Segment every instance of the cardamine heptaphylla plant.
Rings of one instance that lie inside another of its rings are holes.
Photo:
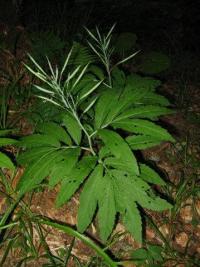
[[[166,98],[156,93],[156,88],[160,85],[160,81],[147,77],[142,77],[136,74],[127,75],[119,68],[120,64],[135,56],[137,52],[124,59],[113,66],[110,61],[113,49],[110,45],[112,29],[105,36],[100,34],[98,30],[96,35],[87,30],[91,39],[88,44],[99,59],[98,64],[74,65],[69,64],[73,49],[69,53],[62,68],[54,67],[48,60],[49,70],[45,70],[30,56],[34,69],[26,66],[29,71],[42,82],[35,85],[39,96],[43,101],[44,106],[46,101],[60,108],[60,119],[37,124],[34,134],[21,138],[20,145],[24,148],[22,153],[18,156],[18,162],[26,167],[17,188],[21,195],[33,190],[45,180],[51,189],[60,183],[60,189],[57,195],[56,202],[57,207],[67,203],[81,186],[80,203],[78,214],[78,223],[77,227],[80,232],[84,232],[88,227],[96,214],[101,238],[105,242],[110,235],[116,222],[116,216],[119,215],[125,226],[138,242],[142,242],[142,231],[141,208],[159,211],[168,209],[172,206],[165,200],[159,197],[151,187],[152,184],[162,185],[166,184],[155,171],[147,165],[138,161],[134,152],[157,145],[165,141],[175,141],[167,131],[156,123],[161,115],[168,114],[172,112],[168,107],[169,103]]]

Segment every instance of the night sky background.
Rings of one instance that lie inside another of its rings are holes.
[[[84,27],[85,26],[91,30],[97,26],[101,32],[107,32],[115,22],[116,24],[114,31],[116,33],[130,32],[136,34],[138,47],[134,47],[144,53],[149,51],[159,51],[165,53],[170,57],[172,64],[170,70],[175,76],[187,75],[186,79],[195,80],[199,79],[200,73],[200,1],[182,0],[141,0],[137,1],[131,0],[103,0],[99,1],[95,0],[59,0],[55,1],[51,0],[37,0],[33,1],[23,0],[0,0],[0,34],[1,35],[4,28],[1,25],[5,25],[8,27],[12,37],[14,39],[16,26],[23,26],[26,32],[40,32],[51,31],[57,34],[64,42],[80,41],[80,35],[82,39],[86,38]]]
[[[182,0],[141,0],[137,1],[131,0],[103,0],[99,1],[93,0],[59,0],[55,1],[51,0],[37,0],[33,1],[23,0],[14,1],[8,0],[0,0],[0,23],[5,23],[9,25],[23,25],[26,29],[39,31],[52,29],[57,30],[66,38],[70,37],[78,32],[82,31],[82,25],[91,28],[96,25],[105,30],[109,28],[116,22],[117,24],[116,30],[119,32],[131,31],[137,34],[138,38],[143,45],[148,46],[170,47],[173,49],[178,47],[182,49],[198,52],[200,45],[200,1]]]

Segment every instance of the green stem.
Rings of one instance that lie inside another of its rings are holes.
[[[108,65],[106,65],[106,69],[108,76],[109,85],[112,89],[112,81],[110,69],[109,67],[109,63],[107,63]]]
[[[15,208],[20,201],[22,197],[23,196],[19,196],[9,207],[6,211],[2,218],[0,222],[0,230],[2,227],[3,229],[9,217],[13,212]],[[1,234],[1,230],[0,232]]]
[[[3,184],[5,188],[5,192],[8,192],[6,193],[11,194],[12,190],[12,189],[9,183],[7,178],[1,168],[0,169],[0,174],[2,181]]]
[[[14,226],[20,224],[17,222],[13,222],[15,223],[11,223],[0,227],[0,230],[2,230],[13,227]]]
[[[90,148],[90,150],[94,157],[96,154],[94,150],[93,150],[91,138],[87,131],[82,124],[77,115],[75,111],[73,109],[72,111],[73,115],[76,120],[83,131],[87,137],[89,146]]]
[[[70,227],[65,225],[62,225],[58,223],[52,222],[46,219],[43,218],[39,220],[40,223],[51,226],[65,232],[66,233],[79,239],[94,250],[99,256],[103,258],[103,260],[107,263],[109,267],[116,267],[119,265],[114,261],[98,246],[89,238]]]
[[[158,228],[156,224],[154,222],[150,217],[150,216],[147,215],[145,216],[147,220],[156,232],[160,238],[165,244],[167,248],[170,253],[174,253],[173,252],[170,245],[169,244],[166,238],[165,237]]]

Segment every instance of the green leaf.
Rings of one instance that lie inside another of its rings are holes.
[[[124,56],[124,52],[126,55],[128,51],[129,52],[133,49],[135,45],[137,40],[137,36],[133,33],[129,32],[124,32],[119,35],[116,41],[115,48],[115,52],[119,54]]]
[[[158,174],[158,173],[153,170],[153,169],[148,166],[144,164],[140,164],[140,172],[141,170],[140,176],[143,180],[149,183],[160,185],[164,185],[166,184],[161,178]]]
[[[141,93],[142,95],[142,98],[147,92],[151,91],[155,91],[156,88],[161,85],[161,82],[159,80],[149,77],[143,77],[137,74],[132,74],[127,77],[127,86],[132,87],[135,91],[136,87]],[[143,91],[145,91],[145,94],[143,94]]]
[[[158,145],[163,141],[159,139],[154,137],[140,134],[141,135],[138,135],[128,136],[126,139],[127,142],[131,148],[131,149],[136,150],[138,150],[150,148],[154,146]]]
[[[160,126],[159,126],[152,122],[146,120],[138,119],[125,119],[119,122],[112,123],[112,126],[115,128],[120,128],[126,131],[134,132],[134,133],[147,135],[152,137],[158,139],[165,141],[174,141],[174,139],[165,129]]]
[[[122,120],[128,118],[139,118],[154,119],[161,115],[168,114],[172,113],[172,110],[164,107],[148,105],[146,106],[142,106],[135,108],[131,108],[125,111],[118,116],[114,121],[114,122]]]
[[[99,183],[101,183],[101,179],[103,178],[103,166],[101,165],[97,165],[93,172],[91,174],[88,179],[84,185],[83,191],[81,192],[80,199],[80,204],[78,212],[78,230],[83,233],[91,222],[95,212],[97,205],[99,187]]]
[[[101,196],[98,201],[99,208],[98,215],[98,221],[100,232],[100,236],[103,241],[106,241],[110,234],[111,234],[115,221],[116,210],[114,192],[112,182],[109,176],[107,175],[106,174],[102,180],[102,185],[100,189],[102,190],[101,195]]]
[[[19,182],[17,186],[17,190],[18,190],[20,195],[22,195],[33,189],[38,185],[48,176],[50,172],[52,167],[56,161],[58,156],[61,156],[55,151],[49,150],[49,152],[45,154],[40,158],[36,160],[31,164],[27,166],[24,173],[21,177]]]
[[[73,167],[74,167],[78,160],[78,158],[80,154],[80,149],[78,148],[75,148],[71,149],[66,149],[62,151],[60,151],[60,157],[58,160],[54,165],[49,176],[50,176],[49,181],[49,186],[52,187],[53,187],[67,176],[71,171]]]
[[[158,262],[158,261],[162,261],[163,259],[162,254],[163,248],[161,246],[153,245],[148,245],[148,253],[151,258],[155,261]]]
[[[162,199],[159,197],[155,197],[153,198],[149,196],[145,193],[144,192],[140,195],[140,199],[138,196],[137,202],[144,208],[145,208],[156,211],[161,211],[169,209],[173,208],[172,207],[172,205],[168,202],[166,200]]]
[[[51,151],[55,150],[55,148],[50,146],[43,146],[41,147],[34,147],[30,149],[29,149],[21,154],[19,154],[17,158],[17,162],[22,165],[24,165],[28,163],[30,164],[31,162],[36,161],[42,157],[43,155],[47,154]]]
[[[144,95],[142,102],[144,104],[150,105],[154,105],[156,104],[162,106],[169,106],[170,104],[170,103],[167,98],[161,95],[159,95],[156,93],[151,91],[149,92],[148,93]]]
[[[73,48],[71,56],[69,62],[69,66],[70,64],[77,65],[84,65],[88,64],[88,62],[92,63],[94,60],[94,58],[89,51],[88,47],[86,47],[81,44],[77,42],[73,42]]]
[[[88,112],[95,104],[98,98],[98,94],[97,96],[94,96],[88,99],[81,104],[81,110],[83,110],[82,113],[83,114]]]
[[[14,165],[8,156],[1,152],[0,153],[0,168],[7,168],[12,170],[16,168],[15,167]]]
[[[3,129],[5,130],[0,130],[0,137],[5,136],[6,136],[14,131],[14,129]]]
[[[76,165],[67,176],[67,177],[64,178],[61,184],[61,187],[56,199],[56,206],[59,207],[68,201],[77,190],[80,186],[81,184],[89,174],[94,166],[96,162],[96,158],[95,157],[87,156],[88,157],[84,157],[80,162],[79,161]]]
[[[0,138],[0,146],[10,145],[18,143],[18,141],[11,138]]]
[[[146,191],[150,189],[149,185],[139,177],[131,175],[130,174],[128,171],[114,170],[110,170],[111,175],[113,175],[114,179],[114,180],[120,191],[121,196],[121,198],[119,194],[118,199],[122,198],[123,200],[124,198],[126,199],[125,203],[132,202],[134,202],[138,200],[143,194],[145,198],[146,196]],[[120,210],[123,211],[123,210],[124,209]]]
[[[97,103],[95,110],[95,129],[99,129],[103,125],[109,111],[109,108],[110,102],[111,104],[114,96],[114,93],[111,91],[107,91],[103,93],[102,94],[98,100]]]
[[[123,217],[123,221],[125,225],[128,230],[133,236],[137,242],[142,243],[142,223],[141,216],[136,204],[134,203],[130,203],[130,200],[127,204],[126,202],[126,211],[124,216]]]
[[[96,82],[98,81],[90,81],[89,85],[86,89],[86,87],[81,91],[79,95],[79,99],[81,100],[86,98],[90,95],[99,87],[102,82],[103,81]]]
[[[147,250],[143,248],[141,248],[134,250],[132,253],[132,257],[131,257],[133,260],[142,261],[147,259],[148,258],[148,254]]]
[[[139,174],[139,171],[136,159],[134,155],[128,145],[119,134],[110,130],[108,130],[102,129],[104,130],[99,130],[98,133],[105,145],[116,158],[118,163],[119,163],[120,160],[122,164],[126,166],[127,170],[128,171],[134,174]],[[116,160],[115,162],[113,161],[114,164],[116,164]],[[111,158],[109,162],[110,164],[111,162]]]
[[[113,84],[114,88],[118,87],[120,88],[124,88],[126,82],[126,78],[125,74],[122,70],[115,66],[113,69],[111,75],[112,73]]]
[[[59,141],[69,145],[72,143],[70,138],[66,131],[63,128],[57,124],[53,122],[45,122],[47,123],[42,123],[37,126],[37,130],[40,134],[41,133],[51,136],[55,138]]]
[[[99,80],[104,80],[105,76],[103,70],[99,67],[95,65],[90,65],[87,70],[88,71],[95,75]]]
[[[20,146],[25,146],[26,148],[30,148],[38,146],[45,146],[60,147],[60,142],[56,139],[58,138],[45,134],[47,135],[39,134],[36,134],[28,136],[21,138],[21,139],[19,143]]]
[[[68,113],[69,114],[67,114],[63,117],[63,121],[64,125],[67,129],[67,130],[72,138],[75,142],[78,146],[79,145],[81,141],[82,131],[80,126],[77,121],[72,115]]]
[[[148,54],[144,55],[142,58],[142,62],[140,66],[140,71],[145,73],[148,74],[156,74],[161,72],[164,71],[169,68],[170,64],[170,60],[168,56],[160,52],[153,51]]]

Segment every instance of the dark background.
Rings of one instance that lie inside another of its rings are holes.
[[[95,25],[102,27],[104,29],[109,28],[113,23],[117,22],[117,31],[121,32],[126,31],[135,32],[143,43],[150,42],[154,46],[161,45],[179,46],[185,49],[194,50],[198,50],[200,43],[200,16],[199,1],[184,0],[141,0],[137,1],[131,0],[100,0],[102,1],[90,0],[39,0],[32,1],[26,0],[0,0],[0,22],[10,26],[21,25],[30,30],[47,30],[51,29],[59,31],[64,37],[70,37],[77,32],[81,32],[83,24],[91,29]]]

